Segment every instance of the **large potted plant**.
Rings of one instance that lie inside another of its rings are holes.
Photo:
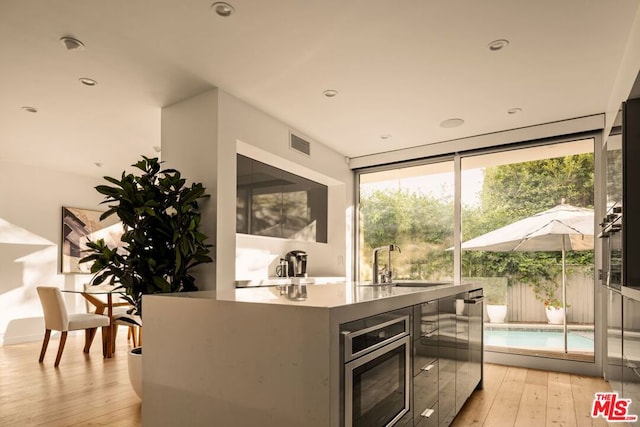
[[[191,272],[197,265],[214,261],[209,254],[212,245],[206,243],[207,236],[200,232],[201,217],[198,201],[207,196],[201,183],[193,183],[188,187],[180,172],[174,169],[162,169],[159,159],[143,157],[143,159],[132,165],[140,171],[136,174],[123,172],[120,178],[104,177],[111,185],[99,185],[95,189],[105,196],[103,203],[109,207],[101,216],[101,220],[116,214],[122,223],[123,233],[119,247],[109,247],[102,239],[88,243],[88,254],[79,262],[92,262],[91,271],[94,275],[90,284],[95,285],[107,282],[119,288],[125,293],[124,298],[132,304],[132,315],[142,320],[142,295],[149,294],[198,290]],[[130,355],[130,377],[132,367]]]

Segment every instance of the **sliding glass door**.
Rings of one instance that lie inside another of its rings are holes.
[[[461,250],[461,281],[483,283],[485,290],[486,321],[485,326],[485,349],[492,351],[587,360],[594,360],[594,144],[592,139],[462,157],[461,162],[462,241]]]

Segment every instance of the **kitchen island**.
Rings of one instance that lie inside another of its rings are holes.
[[[434,301],[450,301],[446,318],[455,320],[450,334],[456,335],[455,317],[464,318],[464,295],[479,286],[472,284],[456,286],[445,284],[425,287],[365,286],[354,283],[306,285],[306,299],[298,300],[276,287],[237,289],[234,300],[219,300],[214,291],[144,296],[143,424],[150,426],[176,425],[259,426],[341,426],[344,415],[344,361],[341,343],[341,325],[396,310],[404,310],[411,314],[413,333],[420,330],[421,307],[431,307]],[[465,375],[462,371],[455,383],[467,384]],[[414,425],[408,414],[399,425]]]

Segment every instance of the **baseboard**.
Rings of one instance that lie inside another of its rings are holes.
[[[5,334],[0,334],[0,346],[4,346],[36,342],[42,342],[44,335],[44,331],[43,333],[17,336],[5,337]],[[61,333],[57,331],[52,331],[51,338],[56,339]],[[69,335],[77,334],[84,331],[69,331]]]
[[[3,333],[0,337],[0,346],[6,346],[10,345],[27,343],[34,342],[42,341],[43,337],[43,334],[18,336],[5,337]]]

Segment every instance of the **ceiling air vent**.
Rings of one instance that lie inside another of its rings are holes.
[[[290,148],[299,152],[307,156],[310,156],[310,142],[307,141],[291,133],[290,136]]]

